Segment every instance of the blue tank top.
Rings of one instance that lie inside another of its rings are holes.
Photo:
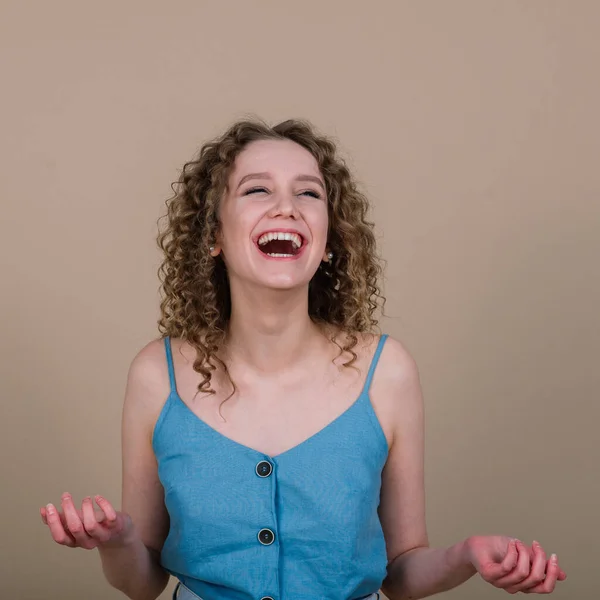
[[[356,600],[378,591],[386,575],[387,558],[385,541],[378,513],[382,471],[388,456],[387,441],[370,400],[369,387],[387,335],[380,339],[360,395],[348,409],[322,429],[301,443],[275,456],[269,456],[232,440],[217,431],[194,414],[177,394],[170,340],[164,339],[171,390],[157,421],[152,441],[170,520],[170,528],[161,555],[161,565],[203,600]]]

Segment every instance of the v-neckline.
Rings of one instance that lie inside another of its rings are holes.
[[[208,423],[193,411],[188,404],[184,401],[176,390],[172,390],[170,396],[183,406],[184,410],[199,423],[211,432],[226,442],[238,447],[246,451],[275,461],[310,443],[311,441],[320,436],[337,423],[353,409],[358,405],[365,395],[369,398],[369,391],[363,387],[357,398],[341,413],[317,431],[288,449],[273,455],[263,452],[235,440],[224,434]]]

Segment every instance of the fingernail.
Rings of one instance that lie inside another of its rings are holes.
[[[558,559],[557,560],[557,555],[553,553],[550,558],[550,560],[554,563],[556,563]]]
[[[532,545],[536,548],[540,547],[540,546],[539,542],[538,542],[534,540]]]
[[[46,508],[48,514],[53,514],[54,510],[54,508],[52,504],[48,504],[47,503]]]

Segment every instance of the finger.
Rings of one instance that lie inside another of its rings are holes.
[[[546,577],[544,581],[541,585],[545,593],[551,593],[555,588],[558,577],[559,572],[558,559],[556,554],[552,554],[547,564]]]
[[[66,526],[69,532],[80,546],[85,547],[89,544],[90,539],[85,530],[82,521],[78,512],[69,493],[63,493],[61,502],[65,518]]]
[[[102,523],[107,520],[106,519],[106,515],[102,510],[98,509],[94,509],[94,511],[95,517],[98,523]],[[81,510],[77,510],[77,512],[79,516],[83,523],[83,511]]]
[[[546,571],[546,575],[544,581],[538,585],[526,591],[526,593],[534,593],[547,594],[553,592],[557,581],[560,569],[558,566],[558,560],[555,554],[552,554],[549,561],[547,562]]]
[[[117,513],[111,503],[103,497],[97,494],[95,497],[96,502],[101,509],[104,514],[106,518],[106,523],[105,523],[107,527],[115,527],[117,524]]]
[[[48,524],[48,510],[47,506],[40,508],[40,513],[42,520],[45,524]],[[59,518],[63,527],[65,527],[64,516],[64,515],[61,511],[57,511],[58,518]]]
[[[106,520],[106,516],[102,510],[95,510],[95,515],[97,523],[102,523]],[[40,507],[40,515],[43,523],[47,525],[47,511],[46,507]],[[65,518],[63,513],[59,512],[59,517],[64,526],[62,527],[66,526]],[[78,510],[77,512],[83,522],[83,512]]]
[[[64,513],[61,511],[57,511],[57,514],[60,521],[64,529],[67,530],[67,528]],[[47,518],[48,516],[47,511],[47,507],[41,507],[40,512],[41,516],[44,523],[47,524]]]
[[[46,506],[46,515],[47,523],[54,541],[62,545],[73,547],[76,545],[75,540],[65,531],[57,510],[52,503]]]
[[[97,521],[96,512],[91,497],[87,497],[83,500],[82,507],[83,524],[85,530],[88,535],[98,542],[104,542],[110,540],[110,532]]]
[[[531,560],[531,565],[528,577],[524,580],[516,585],[506,588],[506,591],[510,593],[515,593],[519,591],[526,591],[534,588],[544,581],[546,570],[547,559],[546,554],[540,544],[535,540],[532,545]]]
[[[495,586],[503,589],[510,588],[523,582],[530,575],[531,559],[531,553],[528,547],[520,541],[517,541],[516,545],[518,554],[517,563],[513,570],[503,577],[502,577],[494,582]]]

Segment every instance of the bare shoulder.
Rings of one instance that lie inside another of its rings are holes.
[[[139,350],[132,360],[129,368],[125,401],[129,408],[137,411],[143,411],[150,416],[157,416],[169,393],[170,384],[164,343],[163,339],[154,339]]]
[[[385,342],[378,366],[378,379],[390,386],[403,387],[414,382],[415,378],[419,378],[417,363],[405,344],[396,338],[389,335]]]
[[[404,343],[396,338],[389,336],[386,341],[382,350],[373,381],[371,391],[372,401],[383,429],[390,444],[401,434],[403,429],[417,425],[422,420],[423,402],[419,372],[416,361]]]
[[[399,392],[403,388],[414,383],[419,377],[416,362],[407,347],[398,339],[388,335],[383,346],[377,365],[372,389],[374,394],[384,389],[388,392]],[[382,337],[374,333],[357,333],[356,338],[356,343],[351,347],[351,351],[354,355],[355,364],[361,371],[369,368]],[[339,344],[344,345],[348,343],[347,333],[342,333],[337,336]],[[344,355],[345,360],[352,358],[347,351]]]

